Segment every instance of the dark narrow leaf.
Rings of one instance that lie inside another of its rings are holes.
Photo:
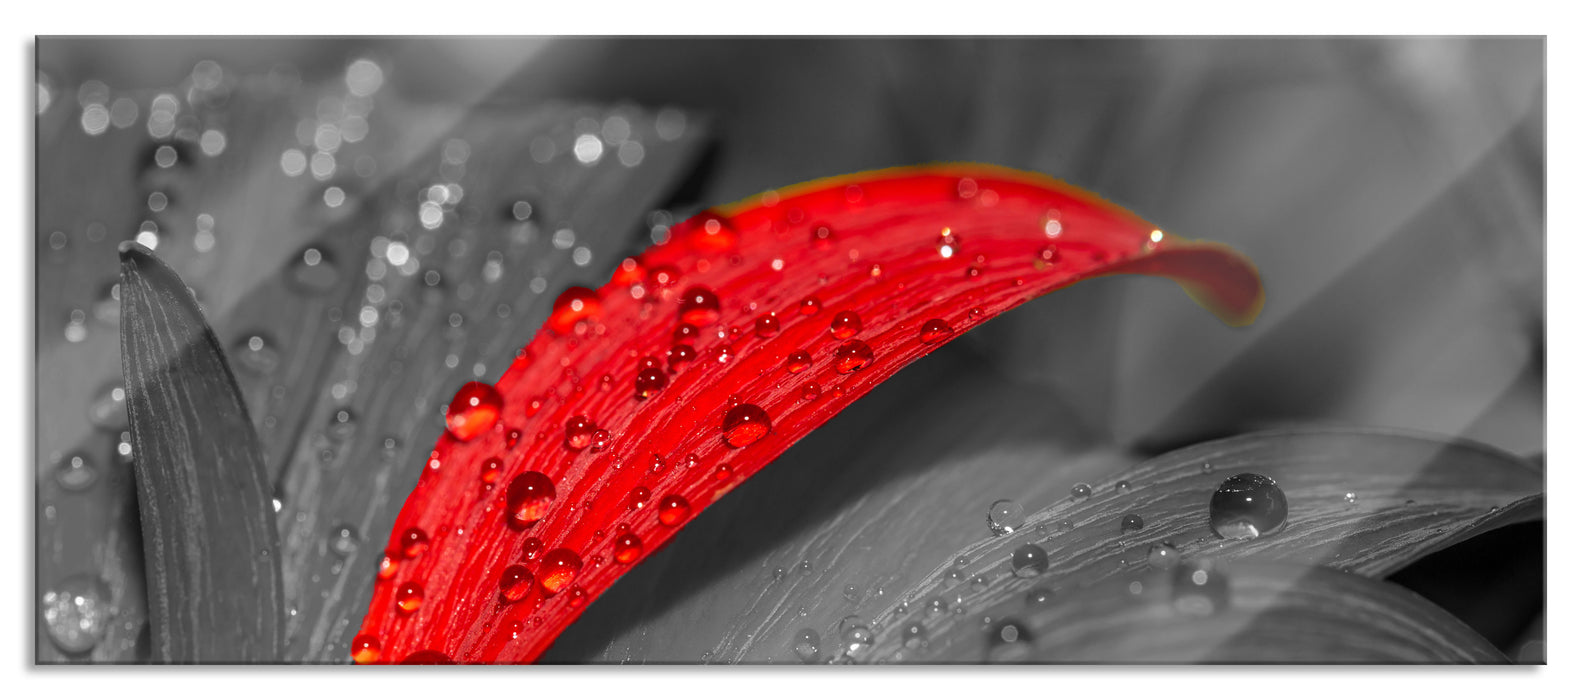
[[[1062,593],[1112,580],[1123,585],[1176,558],[1255,559],[1324,566],[1380,578],[1423,556],[1502,525],[1543,517],[1543,474],[1528,461],[1471,441],[1379,430],[1318,429],[1261,433],[1201,444],[1172,452],[1086,485],[1091,495],[1068,494],[1028,517],[1025,525],[1006,537],[986,539],[957,553],[971,564],[959,568],[962,580],[983,575],[989,585],[974,589],[952,586],[950,558],[904,596],[915,603],[906,613],[888,612],[876,621],[884,630],[868,659],[885,659],[904,643],[899,632],[909,623],[921,621],[936,633],[953,635],[958,627],[976,628],[980,614],[928,617],[934,600],[969,611],[983,610],[1042,587]],[[1274,478],[1288,505],[1287,518],[1255,539],[1222,539],[1210,525],[1210,500],[1225,479],[1248,472]],[[1047,553],[1048,565],[1031,576],[1013,576],[1013,554],[1031,544]]]
[[[1094,663],[1500,663],[1506,660],[1500,652],[1458,619],[1401,586],[1323,567],[1243,561],[1210,569],[1192,562],[1175,569],[1149,572],[1130,582],[1112,581],[1062,594],[1005,603],[944,635],[924,635],[910,648],[892,650],[889,659],[909,662]],[[1201,586],[1190,578],[1201,571]]]
[[[144,545],[154,661],[170,663],[243,663],[279,660],[284,624],[283,588],[278,560],[279,539],[273,523],[268,486],[258,440],[223,352],[180,276],[143,247],[130,242],[121,246],[121,347]]]

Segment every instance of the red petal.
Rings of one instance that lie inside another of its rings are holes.
[[[434,651],[460,663],[530,662],[628,567],[668,541],[686,522],[851,402],[946,340],[1039,295],[1096,275],[1128,273],[1168,276],[1232,326],[1251,322],[1264,298],[1256,271],[1244,257],[1223,245],[1179,239],[1099,197],[1036,174],[980,165],[958,164],[884,170],[816,181],[706,212],[672,228],[670,240],[627,262],[598,291],[568,289],[545,326],[495,386],[504,403],[491,427],[445,435],[393,527],[430,533],[428,548],[379,581],[362,629],[388,662]],[[497,484],[534,472],[548,478],[553,499],[525,525],[508,489],[479,489],[485,468]],[[514,602],[501,598],[502,575],[519,580],[518,563],[536,572],[537,588]],[[396,602],[419,586],[422,604],[407,613]]]

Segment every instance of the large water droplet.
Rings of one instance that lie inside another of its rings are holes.
[[[874,352],[870,346],[862,340],[852,339],[843,343],[836,349],[834,366],[837,372],[843,374],[849,374],[859,371],[873,362]]]
[[[427,548],[429,544],[429,539],[427,535],[420,527],[409,527],[397,538],[397,545],[402,555],[407,558],[414,558],[421,555]]]
[[[640,538],[635,534],[629,532],[617,537],[613,546],[613,555],[616,562],[624,564],[631,564],[641,557],[643,552],[643,544]]]
[[[540,472],[528,471],[513,478],[507,488],[506,515],[508,524],[518,527],[524,527],[540,520],[548,515],[557,494],[552,480]]]
[[[98,467],[86,453],[76,453],[61,459],[54,468],[54,474],[56,481],[61,487],[70,491],[82,491],[91,487],[97,480],[99,471]]]
[[[926,344],[936,344],[949,338],[953,331],[950,325],[942,319],[935,318],[927,321],[920,327],[919,334],[920,341]]]
[[[861,652],[872,646],[873,641],[873,635],[871,630],[861,618],[855,615],[849,615],[840,622],[839,631],[842,649],[845,654],[853,655]]]
[[[996,500],[989,508],[986,517],[987,524],[991,533],[996,536],[1007,535],[1021,528],[1026,522],[1024,507],[1017,501],[1006,499]]]
[[[657,514],[659,521],[666,526],[676,526],[682,523],[690,514],[690,505],[686,499],[678,495],[670,495],[663,498],[658,505]]]
[[[689,288],[681,295],[679,315],[681,322],[699,327],[710,325],[718,320],[720,313],[720,301],[713,291],[703,286],[694,286]]]
[[[794,374],[799,373],[809,368],[813,362],[810,354],[803,350],[797,350],[788,354],[785,364],[785,367],[788,372]]]
[[[1037,544],[1028,543],[1020,546],[1014,550],[1011,559],[1011,568],[1014,575],[1020,578],[1031,578],[1042,574],[1048,569],[1049,563],[1047,552]]]
[[[657,367],[646,367],[638,371],[635,381],[635,396],[639,399],[646,399],[658,393],[667,384],[667,377],[663,370]]]
[[[1120,525],[1122,532],[1133,532],[1142,529],[1145,523],[1141,516],[1134,514],[1127,514],[1122,517]]]
[[[855,311],[846,310],[836,313],[830,324],[830,334],[837,339],[847,339],[852,337],[862,330],[863,324],[859,315]]]
[[[816,663],[820,656],[820,640],[818,634],[810,628],[803,628],[794,635],[792,647],[794,652],[803,663]]]
[[[504,568],[498,583],[501,597],[509,602],[516,602],[522,600],[530,593],[535,582],[533,575],[527,567],[519,564],[514,564]]]
[[[576,553],[564,548],[557,548],[545,553],[539,568],[539,582],[546,595],[552,595],[568,587],[580,570],[583,562]]]
[[[82,574],[67,577],[43,593],[41,607],[47,631],[52,642],[62,651],[69,654],[86,654],[103,640],[116,614],[111,604],[112,594],[107,584],[96,576]]]
[[[598,429],[595,423],[585,415],[577,415],[567,420],[565,431],[565,444],[568,449],[575,450],[581,450],[589,446],[593,440],[594,434]]]
[[[452,437],[463,442],[472,440],[493,427],[498,420],[503,403],[499,394],[493,386],[479,382],[468,382],[460,388],[446,408],[446,430]]]
[[[598,296],[594,291],[584,287],[574,286],[568,288],[556,298],[548,321],[551,328],[558,333],[565,334],[574,331],[579,323],[598,317],[602,309]]]
[[[1168,542],[1161,542],[1150,546],[1148,553],[1148,563],[1153,569],[1165,570],[1174,566],[1181,558],[1181,554],[1175,546]]]
[[[1228,581],[1223,573],[1217,570],[1211,560],[1182,562],[1173,569],[1171,577],[1173,605],[1179,613],[1202,616],[1211,615],[1226,608],[1229,603],[1230,594]]]
[[[381,646],[377,637],[371,634],[358,634],[353,640],[350,651],[352,660],[358,664],[374,664],[380,659]]]
[[[768,434],[772,427],[771,419],[766,411],[757,405],[744,403],[730,409],[725,415],[722,425],[725,442],[732,447],[737,448],[744,447],[758,441]]]
[[[1286,496],[1273,479],[1256,473],[1241,473],[1223,481],[1211,498],[1209,506],[1210,525],[1217,536],[1228,539],[1243,539],[1254,538],[1277,531],[1285,524],[1288,510]]]
[[[1072,487],[1070,492],[1073,499],[1080,501],[1091,497],[1092,493],[1092,489],[1090,485],[1086,483],[1078,483]]]
[[[416,583],[408,582],[400,586],[396,592],[395,601],[397,607],[402,613],[413,613],[421,607],[423,600],[423,591],[421,586]]]

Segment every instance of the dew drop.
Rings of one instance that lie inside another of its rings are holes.
[[[1150,567],[1161,570],[1168,569],[1174,566],[1181,558],[1181,554],[1175,546],[1168,542],[1161,542],[1150,546],[1147,557]]]
[[[1042,574],[1047,570],[1049,563],[1047,552],[1037,544],[1028,543],[1020,546],[1014,550],[1011,559],[1012,574],[1020,578],[1030,578]]]
[[[810,628],[803,628],[794,635],[792,647],[794,652],[803,663],[809,664],[818,662],[820,654],[820,640],[818,634]]]
[[[317,296],[331,291],[338,285],[341,275],[337,262],[328,251],[309,246],[292,259],[287,269],[286,277],[289,287],[303,295]]]
[[[592,433],[589,445],[589,450],[596,453],[601,452],[609,448],[612,440],[611,434],[607,431],[599,428]]]
[[[797,350],[788,354],[785,364],[785,369],[790,373],[794,374],[799,373],[809,368],[812,363],[812,358],[810,354],[803,350]]]
[[[407,558],[414,558],[421,555],[427,549],[430,542],[429,537],[421,528],[411,527],[406,529],[398,539],[401,554]]]
[[[741,448],[756,442],[768,434],[772,428],[771,419],[767,412],[757,405],[744,403],[731,408],[724,416],[722,427],[725,443],[734,448]]]
[[[1263,475],[1252,473],[1243,473],[1231,477],[1222,482],[1211,498],[1209,506],[1210,525],[1217,536],[1226,539],[1250,539],[1275,532],[1285,525],[1288,510],[1286,496],[1273,479]]]
[[[927,638],[927,630],[922,622],[911,622],[902,627],[901,635],[903,646],[908,649],[917,649],[925,647],[928,643]]]
[[[678,495],[673,494],[665,497],[659,502],[657,512],[659,522],[667,526],[678,526],[689,516],[691,507],[686,499]]]
[[[754,323],[754,333],[761,338],[770,338],[779,332],[780,328],[780,324],[778,319],[775,314],[771,312],[759,316]]]
[[[874,357],[874,353],[871,347],[862,340],[852,339],[843,343],[836,349],[834,367],[837,372],[843,374],[850,374],[861,370],[871,364]]]
[[[1129,481],[1121,480],[1116,483],[1115,488],[1116,493],[1124,495],[1130,493],[1132,489],[1132,486]]]
[[[860,317],[855,311],[845,310],[836,314],[830,325],[830,334],[837,339],[847,339],[852,337],[862,330],[863,325]]]
[[[801,389],[801,396],[804,401],[813,401],[817,399],[821,396],[822,392],[820,385],[816,382],[806,382]]]
[[[1022,527],[1026,521],[1024,508],[1019,502],[1008,499],[1001,499],[992,503],[987,512],[986,519],[991,534],[998,536],[1007,535]]]
[[[1137,531],[1143,528],[1144,524],[1143,518],[1135,514],[1125,514],[1121,520],[1120,527],[1123,532],[1130,532]]]
[[[710,325],[718,320],[720,313],[720,301],[713,291],[704,286],[694,286],[688,288],[681,296],[679,315],[681,322],[699,327]]]
[[[646,487],[638,486],[632,489],[628,495],[628,508],[631,510],[637,510],[645,507],[651,497],[651,492]]]
[[[382,556],[378,569],[377,576],[379,580],[391,580],[399,570],[399,563],[392,553],[388,552]]]
[[[94,575],[80,574],[67,577],[48,589],[42,596],[41,610],[50,639],[60,650],[68,654],[85,654],[102,642],[113,622],[116,612],[112,605],[112,593],[107,583]]]
[[[648,367],[639,370],[635,380],[635,394],[638,399],[646,399],[655,395],[666,385],[667,381],[665,373],[657,367]]]
[[[531,571],[525,566],[518,564],[512,564],[504,569],[498,583],[501,597],[509,602],[516,602],[522,600],[530,593],[535,582]]]
[[[544,549],[544,544],[539,538],[533,537],[529,537],[522,543],[522,560],[531,562],[538,558]]]
[[[1348,492],[1344,494],[1344,500],[1349,504],[1356,504],[1358,496],[1353,492]]]
[[[360,545],[360,539],[356,530],[348,524],[342,524],[333,528],[330,532],[328,543],[330,550],[342,557],[347,557],[356,552]]]
[[[696,353],[693,347],[688,344],[683,343],[674,345],[667,354],[669,368],[674,372],[679,371],[688,365],[696,357]]]
[[[1212,561],[1184,561],[1173,568],[1171,578],[1172,603],[1179,613],[1196,616],[1212,615],[1228,606],[1230,597],[1229,584],[1224,574],[1216,569]]]
[[[583,562],[576,553],[564,548],[557,548],[544,554],[539,569],[539,583],[547,595],[552,595],[566,588],[580,571]]]
[[[946,227],[941,232],[939,237],[935,242],[935,247],[942,259],[948,259],[952,257],[957,253],[961,251],[961,242],[960,237],[952,232],[950,228]]]
[[[468,382],[459,389],[445,409],[446,430],[454,439],[464,442],[472,440],[488,430],[492,429],[498,420],[503,403],[499,394],[493,386],[479,382]]]
[[[421,607],[423,600],[423,591],[421,586],[415,583],[409,582],[399,587],[396,593],[395,602],[400,611],[406,613],[412,613]]]
[[[828,248],[835,238],[835,231],[829,224],[820,222],[812,225],[810,229],[810,234],[811,242],[817,247],[821,249]]]
[[[577,286],[568,288],[555,299],[549,318],[549,326],[558,333],[565,334],[574,331],[579,323],[596,318],[600,315],[602,307],[597,294],[588,288]]]
[[[822,308],[821,302],[815,297],[810,296],[802,300],[799,304],[799,312],[803,315],[813,315],[818,313]]]
[[[1086,483],[1078,483],[1073,486],[1070,492],[1073,499],[1080,501],[1088,499],[1092,494],[1092,487]]]
[[[69,491],[83,491],[88,489],[97,481],[99,470],[97,466],[86,453],[76,453],[61,459],[54,468],[54,476],[57,483],[63,488]]]
[[[374,664],[380,659],[381,646],[377,637],[371,634],[358,634],[353,640],[350,649],[350,654],[353,661],[358,664]]]
[[[498,479],[503,469],[503,461],[498,457],[490,457],[484,461],[480,473],[480,481],[487,486],[492,486]]]
[[[589,418],[583,415],[577,415],[567,420],[565,431],[565,447],[575,451],[585,449],[590,445],[593,439],[593,434],[598,428]]]
[[[624,564],[631,564],[641,557],[643,552],[643,543],[637,535],[632,533],[627,533],[618,537],[614,542],[613,555],[616,562]]]
[[[506,507],[506,516],[508,524],[517,527],[524,527],[540,520],[548,515],[556,495],[556,491],[552,480],[540,472],[528,471],[513,478],[507,488]]]
[[[871,647],[873,642],[873,635],[870,629],[858,616],[852,615],[843,619],[840,624],[839,631],[842,647],[845,653],[849,655],[857,654]]]
[[[926,344],[936,344],[949,338],[953,331],[950,325],[942,319],[934,318],[925,322],[920,329],[919,334],[920,341]]]

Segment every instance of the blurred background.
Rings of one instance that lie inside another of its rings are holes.
[[[700,208],[825,175],[932,161],[980,161],[1049,173],[1114,200],[1179,235],[1227,242],[1258,264],[1269,296],[1263,317],[1248,329],[1225,329],[1163,280],[1095,279],[1037,301],[972,333],[943,362],[986,364],[998,378],[1056,396],[1084,440],[1143,455],[1264,426],[1317,423],[1395,427],[1477,439],[1525,456],[1544,452],[1544,44],[1542,38],[926,39],[435,39],[39,38],[37,48],[36,350],[37,354],[38,590],[90,590],[120,614],[89,643],[39,634],[41,657],[132,660],[145,632],[137,615],[135,507],[121,461],[129,451],[119,384],[115,245],[132,238],[153,246],[191,285],[237,365],[261,368],[257,381],[241,380],[276,475],[287,550],[299,530],[304,572],[326,555],[323,531],[352,521],[370,542],[385,535],[390,507],[338,492],[345,466],[380,461],[395,508],[416,474],[407,450],[433,443],[435,410],[459,377],[496,377],[565,284],[601,284],[617,260]],[[355,593],[300,602],[304,658],[319,658],[360,619]],[[429,352],[446,379],[414,379],[385,395],[370,388],[377,346],[412,364]],[[490,274],[516,290],[481,306],[467,278]],[[424,326],[458,331],[413,351],[390,339]],[[348,581],[372,564],[365,556],[332,573]],[[405,251],[445,250],[402,272]],[[341,437],[334,429],[349,422],[388,427]],[[394,396],[403,409],[381,415],[373,405]],[[376,323],[350,324],[360,308],[374,308]]]

